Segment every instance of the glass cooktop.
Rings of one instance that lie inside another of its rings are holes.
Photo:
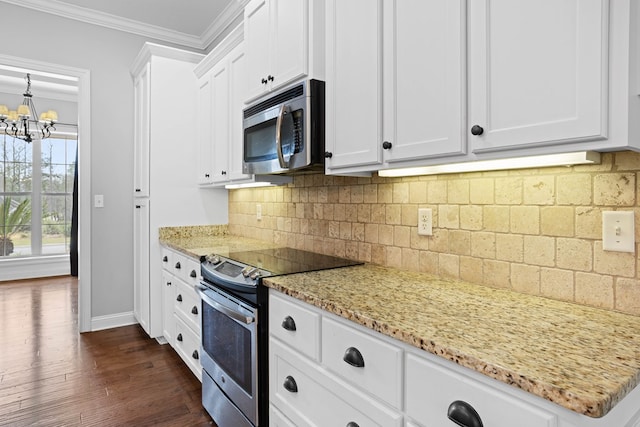
[[[358,265],[362,264],[362,262],[296,249],[284,247],[286,248],[265,249],[248,251],[230,252],[226,258],[268,271],[274,275],[280,275],[314,271],[342,267]]]

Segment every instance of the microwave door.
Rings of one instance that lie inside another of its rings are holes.
[[[291,140],[287,140],[286,136],[292,134],[287,124],[291,123],[290,116],[290,110],[284,103],[280,108],[276,123],[276,137],[275,141],[276,145],[276,151],[278,156],[279,164],[282,169],[289,169],[289,163],[292,153],[291,145]]]

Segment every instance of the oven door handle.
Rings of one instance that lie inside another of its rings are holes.
[[[203,288],[199,286],[197,288],[198,292],[203,300],[208,304],[218,311],[229,317],[234,320],[248,325],[255,321],[255,317],[251,316],[247,316],[234,310],[227,307],[215,301],[209,297],[203,292]]]

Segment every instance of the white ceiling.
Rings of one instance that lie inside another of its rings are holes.
[[[190,47],[204,49],[232,23],[241,13],[248,0],[0,0],[7,3],[69,18],[104,26]]]

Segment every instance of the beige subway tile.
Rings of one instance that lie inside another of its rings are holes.
[[[631,151],[622,151],[614,153],[614,162],[617,171],[636,171],[640,170],[640,153]]]
[[[459,230],[449,230],[449,250],[452,254],[461,255],[470,255],[471,251],[471,234],[469,231]]]
[[[333,213],[334,220],[339,221],[346,221],[346,206],[348,205],[342,204],[334,204],[334,215]],[[301,204],[296,205],[300,207]]]
[[[478,205],[489,205],[495,203],[494,192],[494,178],[475,178],[470,180],[470,203]]]
[[[360,205],[354,204],[349,204],[345,206],[345,216],[346,216],[345,220],[351,222],[357,222],[358,218],[358,206]]]
[[[499,177],[495,179],[495,203],[502,205],[517,205],[522,203],[523,179],[520,177]]]
[[[329,203],[327,203],[322,205],[323,207],[323,218],[329,220],[333,220],[334,218],[334,205]]]
[[[591,273],[577,272],[575,276],[575,301],[578,303],[603,308],[612,309],[614,305],[613,278],[610,276],[605,276]]]
[[[513,263],[515,264],[511,264],[511,285],[513,290],[524,293],[535,295],[540,295],[540,267]]]
[[[581,271],[591,271],[593,266],[593,250],[591,242],[579,239],[565,238],[557,238],[556,243],[556,257],[557,267],[562,268]]]
[[[483,206],[483,225],[485,231],[502,232],[509,232],[510,228],[510,208],[507,206]]]
[[[554,176],[532,176],[523,178],[523,202],[528,205],[551,205],[555,203],[555,180]]]
[[[380,224],[378,228],[378,243],[385,245],[393,245],[393,225]]]
[[[328,237],[336,239],[341,237],[340,228],[340,224],[342,223],[335,221],[329,221],[328,226],[329,227],[328,232]]]
[[[368,223],[369,224],[365,224],[365,242],[372,243],[377,243],[379,242],[378,237],[378,231],[379,227],[378,224],[374,224]]]
[[[507,262],[485,259],[483,262],[483,283],[490,286],[502,288],[510,288],[510,264]]]
[[[438,180],[434,181],[428,181],[427,186],[427,202],[432,204],[447,203],[447,181],[443,180]]]
[[[313,209],[313,218],[316,219],[323,219],[324,215],[324,208],[322,204],[318,203],[315,203],[312,205]]]
[[[394,183],[392,189],[392,203],[409,203],[409,183],[403,182],[399,183]]]
[[[420,251],[409,248],[402,248],[402,265],[404,270],[411,271],[419,271],[419,261]]]
[[[542,267],[540,273],[540,289],[541,295],[551,298],[566,301],[574,301],[574,271],[548,268]]]
[[[398,268],[402,268],[402,248],[397,247],[393,246],[386,246],[386,265],[390,267]]]
[[[524,236],[524,262],[528,264],[552,267],[555,266],[556,254],[556,239],[551,237],[543,236]]]
[[[371,220],[371,205],[369,204],[360,204],[358,205],[357,206],[357,216],[358,222],[365,223],[369,223]]]
[[[427,203],[427,182],[423,181],[418,181],[409,183],[409,203]]]
[[[385,223],[386,215],[386,205],[382,204],[373,204],[375,205],[371,205],[371,222],[380,224],[384,224]]]
[[[410,235],[411,227],[405,226],[394,226],[394,246],[403,247],[409,248],[411,240],[410,239]]]
[[[438,254],[433,252],[427,251],[419,251],[419,271],[424,273],[437,274],[438,272]]]
[[[625,172],[627,173],[617,173],[599,174],[594,177],[594,204],[602,206],[633,206],[636,202],[636,173]]]
[[[614,308],[623,312],[639,316],[640,314],[640,281],[633,279],[621,278],[617,278],[615,282],[615,304]]]
[[[354,241],[346,241],[345,244],[345,257],[349,259],[357,259],[358,255],[358,247],[359,243]]]
[[[548,207],[542,207],[540,211],[541,225],[541,233],[544,235],[551,236],[574,237],[574,221],[575,217],[574,212],[574,208],[569,206],[552,206]]]
[[[340,202],[340,188],[342,187],[336,186],[332,186],[328,188],[328,203],[330,203],[335,204]]]
[[[362,242],[360,242],[358,246],[358,260],[362,262],[371,262],[372,254],[371,252],[372,246],[370,243]]]
[[[636,277],[636,256],[634,253],[607,251],[603,250],[601,241],[596,241],[594,244],[594,271],[598,273],[627,277]]]
[[[352,239],[356,241],[363,242],[365,239],[365,224],[361,223],[353,223],[352,226]]]
[[[429,250],[435,252],[449,252],[449,230],[445,229],[434,229],[433,234],[430,238],[429,243]]]
[[[483,207],[476,205],[463,205],[459,207],[460,217],[460,228],[467,230],[483,230]]]
[[[388,224],[398,224],[398,225],[402,223],[402,212],[401,205],[386,205],[385,218],[385,223]]]
[[[597,207],[576,207],[575,216],[575,228],[576,232],[575,236],[579,238],[595,239],[600,240],[602,236],[602,209]]]
[[[510,218],[511,232],[521,234],[537,235],[540,231],[540,210],[538,206],[512,206],[510,209]]]
[[[351,201],[351,188],[348,186],[341,186],[339,189],[339,203],[350,203]]]
[[[459,260],[460,264],[460,279],[470,282],[475,283],[482,283],[483,279],[483,259],[466,256],[460,256]]]
[[[496,258],[497,259],[505,261],[522,262],[524,255],[524,239],[522,235],[497,233],[495,236]]]
[[[413,204],[403,204],[401,207],[401,224],[406,226],[410,226],[417,227],[418,215],[418,206]]]
[[[496,250],[495,241],[495,233],[487,232],[476,232],[471,234],[471,255],[475,257],[486,259],[494,259]]]
[[[312,203],[317,203],[318,201],[318,191],[319,191],[318,187],[312,187],[308,189],[308,194],[309,202]]]
[[[340,238],[345,240],[349,240],[352,238],[352,234],[351,223],[349,222],[340,222]]]
[[[353,203],[363,203],[364,199],[363,186],[361,185],[354,185],[350,187],[350,202]]]
[[[342,240],[335,240],[334,243],[334,256],[341,257],[345,257],[346,255],[346,241]]]
[[[460,224],[459,205],[438,205],[438,220],[437,227],[441,228],[458,229]]]
[[[431,237],[429,236],[418,235],[417,231],[417,227],[412,227],[410,232],[411,246],[412,249],[423,250],[429,250],[429,241]]]
[[[389,183],[385,183],[383,184],[378,184],[378,193],[377,195],[378,203],[393,203],[393,185]]]
[[[363,186],[363,202],[371,204],[378,203],[378,185],[376,184],[369,184]]]
[[[372,244],[371,249],[371,262],[378,265],[386,265],[386,246],[378,244]]]
[[[465,179],[453,179],[448,181],[447,188],[448,195],[447,200],[449,204],[469,204],[469,180]]]
[[[459,256],[450,254],[440,253],[438,256],[438,274],[445,277],[459,278]]]

